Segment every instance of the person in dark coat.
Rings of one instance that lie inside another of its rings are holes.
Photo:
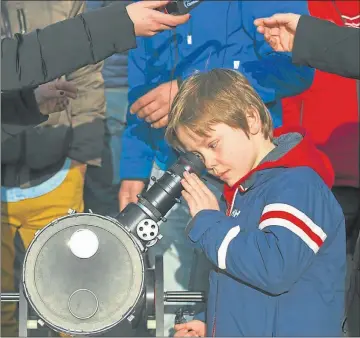
[[[1,38],[1,63],[2,67],[1,78],[1,98],[2,122],[13,123],[13,116],[24,128],[19,128],[18,132],[22,132],[26,126],[39,124],[46,120],[37,107],[33,89],[42,84],[49,82],[89,64],[96,64],[115,53],[125,51],[136,47],[136,36],[152,36],[163,30],[167,30],[184,23],[189,19],[189,15],[174,16],[169,14],[162,13],[156,9],[165,5],[170,1],[142,1],[125,6],[122,2],[90,12],[79,15],[74,18],[50,25],[41,30],[36,30],[25,35],[16,34],[14,38]],[[21,90],[20,92],[9,92]]]
[[[276,14],[268,18],[258,18],[254,23],[258,28],[258,32],[264,34],[265,38],[276,52],[292,52],[292,59],[294,63],[309,66],[324,71],[340,75],[345,77],[359,79],[360,77],[360,30],[350,27],[341,27],[328,21],[309,16],[293,14]]]

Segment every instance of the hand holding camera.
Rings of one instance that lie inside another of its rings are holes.
[[[152,36],[162,31],[166,30],[170,30],[179,25],[183,24],[189,20],[190,16],[189,14],[182,15],[176,16],[160,12],[155,9],[163,8],[172,1],[166,0],[162,0],[160,1],[141,1],[131,4],[126,7],[128,14],[130,18],[133,22],[136,36]]]

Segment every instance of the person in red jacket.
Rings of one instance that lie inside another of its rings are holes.
[[[333,192],[341,205],[346,218],[347,238],[347,249],[349,257],[353,257],[357,237],[359,233],[360,223],[360,142],[359,138],[360,130],[360,113],[359,109],[360,93],[360,84],[358,80],[350,79],[316,70],[312,86],[300,95],[283,99],[283,122],[284,126],[301,125],[310,133],[318,148],[324,152],[331,160],[336,176]],[[309,11],[312,16],[331,21],[341,26],[360,28],[360,1],[327,0],[325,1],[308,1]],[[358,336],[360,332],[358,320],[360,305],[360,299],[351,296],[353,292],[350,287],[348,291],[347,310],[345,315],[348,319],[344,328],[349,336]],[[348,279],[351,278],[351,263],[349,263]]]
[[[297,96],[283,99],[283,125],[301,125],[309,131],[318,148],[325,152],[332,162],[336,175],[333,191],[343,209],[347,221],[348,251],[353,252],[358,230],[355,228],[356,220],[359,214],[360,206],[360,181],[359,122],[359,104],[360,88],[359,81],[316,70],[313,84],[308,90]],[[308,1],[310,15],[331,21],[339,25],[360,28],[360,3],[356,1],[344,1],[329,0],[325,1]]]

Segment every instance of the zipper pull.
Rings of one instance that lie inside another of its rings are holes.
[[[192,45],[192,35],[188,35],[187,38],[187,43],[188,45]]]

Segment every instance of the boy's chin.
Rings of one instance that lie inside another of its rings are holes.
[[[231,178],[228,179],[220,180],[230,187],[232,187],[237,181],[233,179],[229,179]]]
[[[230,187],[234,186],[241,178],[242,177],[234,177],[230,178],[230,177],[224,180],[221,180]]]

